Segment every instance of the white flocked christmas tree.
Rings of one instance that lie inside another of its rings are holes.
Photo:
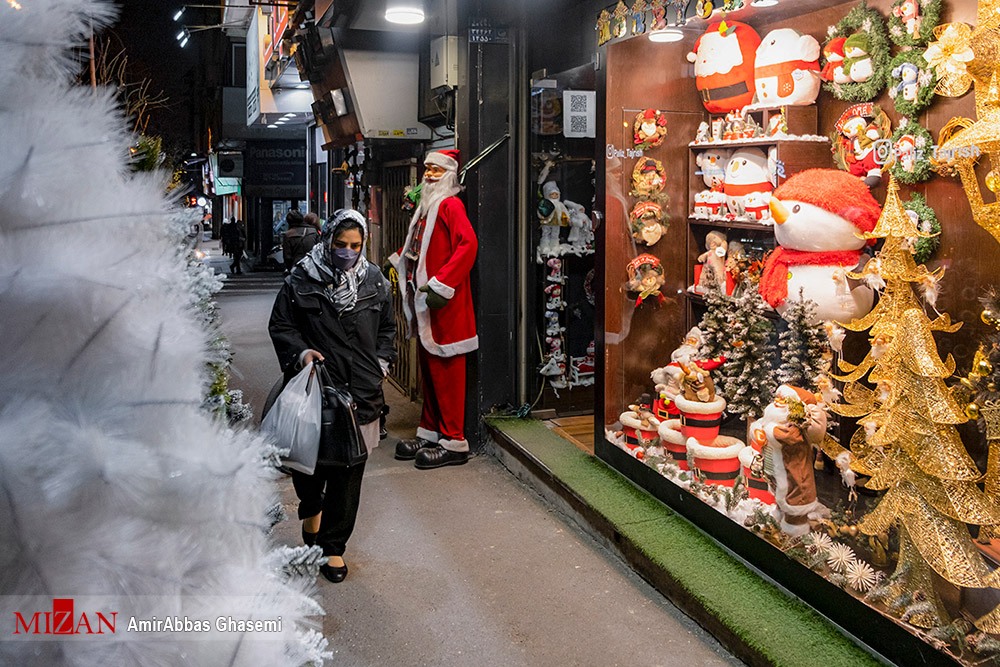
[[[726,360],[721,369],[723,391],[728,404],[727,411],[742,416],[748,423],[761,416],[764,408],[771,402],[776,387],[772,365],[775,353],[772,337],[774,325],[767,316],[768,308],[754,284],[733,300],[728,316],[728,344],[724,349]]]
[[[113,4],[83,0],[0,1],[0,91],[0,265],[0,579],[2,616],[51,610],[53,598],[74,598],[77,612],[117,612],[116,632],[97,638],[46,636],[44,641],[0,641],[0,665],[297,665],[321,663],[328,654],[317,624],[320,607],[309,597],[315,571],[314,550],[275,548],[268,536],[276,495],[271,447],[252,431],[234,430],[204,406],[207,364],[219,360],[197,305],[210,285],[188,271],[171,224],[176,212],[164,194],[166,176],[129,170],[126,121],[115,108],[112,92],[74,86],[71,81],[80,64],[74,61],[92,26],[98,30],[113,21]],[[211,620],[208,633],[128,632],[129,620],[169,616]],[[214,621],[219,617],[282,621],[277,633],[217,632]]]
[[[787,323],[787,328],[780,333],[778,344],[780,364],[776,372],[777,384],[786,384],[814,391],[817,387],[817,378],[826,370],[828,363],[823,356],[831,351],[822,325],[815,323],[816,303],[805,297],[801,289],[798,299],[791,302],[783,317]]]

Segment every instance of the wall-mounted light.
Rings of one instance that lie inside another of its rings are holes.
[[[676,27],[668,27],[664,29],[651,31],[648,35],[650,41],[664,43],[681,41],[684,37],[683,31]]]
[[[182,6],[173,16],[173,21],[177,22],[184,13],[186,9],[187,8]]]
[[[424,15],[423,4],[421,0],[387,0],[386,5],[385,18],[388,22],[393,23],[407,25],[415,25],[423,22],[425,17]]]

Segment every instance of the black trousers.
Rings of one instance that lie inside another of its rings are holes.
[[[244,250],[244,246],[234,246],[231,253],[232,260],[230,267],[230,273],[242,274],[242,257]]]
[[[317,466],[313,476],[293,470],[292,478],[294,489],[299,500],[298,517],[304,519],[322,513],[316,544],[322,547],[325,556],[343,556],[347,542],[353,531],[360,502],[361,488],[365,463],[350,467],[328,466]]]

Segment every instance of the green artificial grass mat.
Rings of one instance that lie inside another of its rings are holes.
[[[557,435],[538,420],[507,418],[488,418],[486,422],[521,445],[559,480],[614,526],[618,532],[653,563],[667,573],[687,596],[736,635],[743,643],[771,664],[785,666],[857,667],[883,664],[848,638],[835,626],[801,601],[791,598],[725,551],[714,541],[651,495],[637,487],[602,461],[580,450]]]

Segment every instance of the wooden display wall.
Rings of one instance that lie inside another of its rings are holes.
[[[663,239],[653,247],[635,246],[628,232],[628,214],[634,198],[628,196],[632,170],[638,158],[606,158],[605,294],[605,425],[616,422],[621,411],[642,393],[652,391],[649,371],[668,362],[690,323],[685,298],[678,293],[688,287],[694,258],[686,250],[704,242],[687,225],[689,188],[701,189],[688,183],[688,143],[693,140],[699,122],[708,118],[695,88],[693,68],[684,58],[708,23],[698,20],[687,23],[684,40],[676,43],[652,43],[644,35],[609,45],[607,58],[606,141],[619,149],[630,147],[631,128],[624,125],[639,110],[650,107],[668,111],[669,127],[665,145],[648,151],[648,156],[662,161],[666,168],[671,224]],[[974,221],[960,179],[937,176],[914,186],[901,186],[901,197],[906,200],[915,192],[923,194],[942,225],[941,246],[927,266],[947,266],[937,306],[965,325],[957,334],[937,335],[941,355],[954,354],[959,374],[966,373],[976,348],[986,333],[978,300],[988,286],[997,284],[1000,244]],[[857,4],[801,0],[730,17],[751,24],[762,37],[773,28],[791,27],[824,43],[828,27],[835,24]],[[640,252],[649,252],[660,259],[665,270],[667,303],[657,309],[652,300],[635,309],[624,291],[627,263]],[[960,98],[937,97],[917,119],[931,134],[936,144],[940,129],[954,116],[976,118],[972,91]],[[820,134],[829,134],[848,104],[823,90],[817,101]],[[941,23],[956,21],[977,24],[975,0],[945,0]],[[891,117],[895,129],[900,118],[886,92],[874,101]],[[888,18],[891,0],[872,0],[869,5]],[[888,175],[873,191],[876,200],[884,202]],[[981,163],[978,168],[981,184],[988,167]],[[972,451],[973,456],[980,459],[984,453]],[[834,168],[832,156],[826,166]],[[867,344],[865,338],[853,344]]]

